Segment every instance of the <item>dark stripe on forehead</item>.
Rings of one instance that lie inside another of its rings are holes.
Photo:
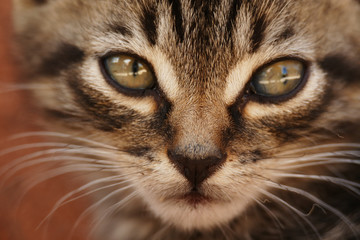
[[[234,27],[235,29],[236,27],[236,20],[238,12],[239,11],[241,6],[243,2],[242,0],[233,0],[233,1],[230,7],[228,15],[229,17],[227,21],[226,27],[226,31],[228,34],[229,39],[231,39]]]
[[[80,62],[83,61],[85,55],[83,51],[79,48],[76,46],[69,44],[65,43],[61,43],[57,50],[48,57],[43,59],[38,71],[41,74],[53,76],[57,75],[62,71],[68,68],[72,65]]]
[[[123,35],[125,37],[132,37],[133,35],[133,34],[129,28],[121,24],[113,24],[109,25],[109,27],[110,31]]]
[[[290,26],[286,27],[277,37],[277,41],[284,41],[290,38],[295,35],[295,33],[294,29]]]
[[[262,42],[264,38],[264,32],[266,28],[266,22],[265,15],[261,14],[262,15],[258,15],[254,9],[253,13],[253,17],[252,30],[253,30],[252,34],[250,38],[251,44],[251,50],[249,50],[253,53],[256,52],[261,45]]]
[[[200,8],[204,5],[208,5],[209,3],[209,1],[207,2],[200,0],[190,0],[191,6],[194,10],[198,10]]]
[[[147,38],[151,45],[155,45],[156,44],[157,34],[157,9],[154,7],[156,6],[146,6],[143,10],[143,15],[141,19],[142,26],[143,30],[146,34]]]
[[[203,15],[207,18],[205,18],[205,22],[212,22],[212,19],[216,13],[215,14],[215,10],[220,4],[224,4],[222,2],[222,0],[210,0],[206,1],[200,0],[190,0],[190,4],[194,11],[197,12],[201,11]]]
[[[34,3],[38,5],[41,5],[47,3],[47,0],[33,0]]]
[[[353,83],[351,82],[356,82],[360,83],[360,60],[358,59],[354,61],[353,61],[349,59],[345,56],[343,55],[338,54],[334,55],[329,55],[320,60],[319,63],[320,67],[332,78],[337,79],[342,79],[348,82]]]
[[[173,17],[174,21],[176,34],[177,34],[180,41],[181,42],[183,42],[184,38],[184,32],[183,21],[181,4],[180,4],[179,0],[168,0],[169,4],[171,7],[171,13]]]

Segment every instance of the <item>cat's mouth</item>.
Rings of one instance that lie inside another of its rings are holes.
[[[202,204],[204,204],[209,203],[214,201],[210,196],[206,196],[202,193],[196,189],[192,189],[192,190],[181,197],[180,196],[180,200],[185,201],[190,205],[195,206]]]

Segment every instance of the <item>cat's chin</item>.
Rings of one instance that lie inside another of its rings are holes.
[[[169,199],[147,199],[151,201],[149,205],[153,213],[163,220],[166,224],[170,224],[181,230],[188,231],[197,229],[198,230],[207,230],[212,228],[215,226],[219,226],[227,223],[243,212],[248,204],[245,202],[239,201],[226,201],[219,199],[215,199],[208,196],[205,196],[197,192],[189,192],[189,193]]]

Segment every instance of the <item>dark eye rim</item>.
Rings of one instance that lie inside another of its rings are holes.
[[[122,94],[132,97],[141,97],[152,96],[156,94],[156,89],[158,89],[159,88],[157,79],[153,66],[147,60],[140,56],[136,54],[127,52],[110,52],[106,54],[99,58],[99,62],[100,70],[104,78],[109,85]],[[116,80],[112,78],[110,73],[108,72],[105,61],[109,58],[112,57],[118,56],[119,55],[124,55],[135,58],[136,59],[145,63],[149,69],[152,74],[154,79],[154,83],[151,88],[143,89],[134,89],[125,87],[119,84]]]
[[[269,61],[259,67],[253,72],[251,77],[247,84],[246,88],[247,100],[252,101],[258,102],[264,104],[278,104],[289,100],[293,98],[303,89],[307,82],[310,74],[310,62],[299,57],[293,56],[283,56],[285,57],[280,57]],[[286,94],[278,96],[267,96],[256,94],[251,88],[251,83],[255,76],[258,72],[275,63],[283,61],[287,61],[288,60],[292,60],[297,61],[303,64],[304,69],[301,81],[293,90]]]

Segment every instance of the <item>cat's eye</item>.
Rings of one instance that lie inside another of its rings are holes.
[[[149,65],[145,61],[132,56],[121,54],[117,55],[113,55],[104,59],[104,66],[106,75],[116,84],[123,88],[133,90],[140,90],[149,89],[153,87],[155,82],[155,78],[151,70]]]
[[[262,68],[256,72],[252,79],[250,83],[250,87],[253,92],[257,95],[264,97],[279,97],[284,96],[290,94],[295,91],[302,82],[304,78],[305,70],[305,66],[303,62],[298,60],[282,60],[273,63]]]

